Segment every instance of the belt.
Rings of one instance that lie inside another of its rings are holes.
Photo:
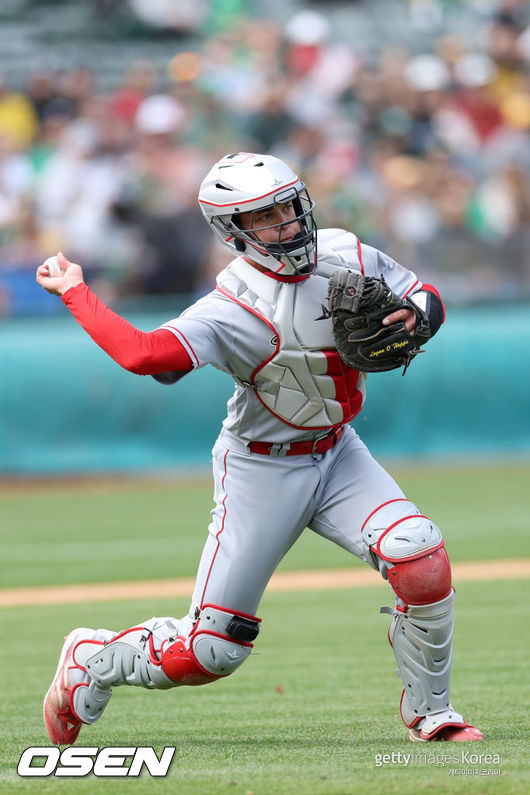
[[[260,442],[251,442],[248,446],[250,452],[264,455],[283,456],[289,456],[309,454],[314,455],[324,453],[333,447],[338,441],[343,433],[343,427],[341,426],[316,439],[299,442],[295,442],[288,444]]]

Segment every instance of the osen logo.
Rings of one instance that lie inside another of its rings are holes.
[[[138,777],[143,768],[153,777],[163,777],[167,775],[175,752],[175,747],[165,747],[159,759],[152,747],[107,747],[100,749],[96,747],[68,747],[61,752],[58,747],[29,747],[22,753],[17,770],[19,777],[84,777],[91,773],[97,777]]]

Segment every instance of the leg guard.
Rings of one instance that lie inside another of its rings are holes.
[[[144,623],[118,633],[102,647],[86,658],[86,669],[93,683],[102,688],[109,688],[121,685],[140,686],[151,689],[166,689],[172,687],[173,683],[165,674],[162,668],[160,658],[165,646],[174,642],[179,630],[179,622],[172,618],[152,618]]]
[[[402,718],[411,731],[423,736],[410,739],[431,739],[448,727],[467,727],[465,720],[452,708],[449,698],[452,651],[454,592],[452,588],[450,567],[440,530],[409,501],[401,499],[391,501],[381,506],[369,516],[362,528],[362,537],[367,550],[368,561],[388,580],[397,596],[397,609],[382,608],[382,612],[390,612],[394,617],[388,634],[398,665],[398,673],[404,685],[401,707]]]
[[[158,689],[165,689],[181,685],[196,685],[205,684],[232,673],[248,656],[252,647],[250,640],[255,638],[259,630],[259,619],[213,606],[206,605],[202,610],[190,634],[186,637],[179,633],[179,623],[172,619],[152,619],[139,627],[134,627],[119,634],[86,660],[86,671],[98,687],[105,688],[126,684]]]
[[[389,637],[397,662],[399,675],[403,682],[405,693],[403,715],[404,721],[408,725],[418,721],[420,717],[450,709],[449,691],[452,653],[454,590],[446,598],[434,604],[421,606],[409,605],[406,613],[396,609],[389,633]]]
[[[453,589],[449,596],[435,604],[418,606],[409,605],[406,613],[396,610],[389,633],[389,637],[398,663],[398,673],[404,684],[400,707],[401,718],[410,731],[410,739],[416,741],[444,740],[451,741],[479,741],[484,738],[480,731],[466,722],[462,715],[456,712],[450,703],[449,696],[452,650],[454,595]],[[381,608],[385,612],[391,609]]]
[[[252,641],[258,636],[260,619],[252,616],[213,605],[204,605],[197,621],[187,640],[180,638],[173,644],[165,649],[161,659],[162,666],[167,676],[177,685],[199,685],[230,675],[247,659],[253,646]]]

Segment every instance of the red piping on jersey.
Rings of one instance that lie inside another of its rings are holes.
[[[185,342],[192,354],[196,361],[197,366],[199,366],[199,359],[196,353],[186,337],[179,329],[173,326],[169,325],[164,325],[161,329],[170,329],[178,333],[182,338]]]
[[[364,528],[372,516],[378,511],[382,508],[394,502],[401,501],[405,501],[410,502],[405,498],[394,498],[383,503],[374,509],[368,516],[362,526],[361,533],[364,529]]]
[[[223,516],[220,531],[216,534],[217,546],[215,551],[209,568],[201,598],[201,611],[203,608],[203,602],[208,582],[215,560],[215,559],[220,547],[220,536],[224,529],[227,509],[226,506],[227,493],[226,492],[222,502],[223,506]],[[221,486],[224,490],[224,485],[227,473],[227,468],[226,461],[229,450],[227,449],[225,453],[223,461],[224,467],[224,474],[221,482]]]
[[[249,199],[238,202],[237,201],[237,205],[242,205],[251,202],[257,201],[271,195],[279,192],[278,187],[258,197],[254,197]],[[217,203],[204,200],[200,200],[200,203],[218,207],[225,207],[232,206],[236,204],[236,202],[233,201],[225,203]],[[297,176],[296,179],[285,185],[281,189],[282,191],[300,181]]]
[[[360,239],[357,236],[357,247],[358,257],[361,269],[362,276],[366,272],[364,271],[364,267],[362,259],[362,252]]]
[[[420,283],[419,280],[415,280],[417,281],[406,291],[402,297],[404,298]]]

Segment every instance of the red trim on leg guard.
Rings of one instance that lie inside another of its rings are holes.
[[[200,666],[192,650],[186,649],[185,645],[181,638],[177,638],[176,642],[167,647],[162,655],[161,662],[162,669],[168,678],[179,685],[195,686],[209,683],[223,677],[208,672]]]
[[[398,597],[408,604],[421,605],[428,604],[439,601],[447,596],[451,590],[451,569],[447,553],[443,547],[418,559],[398,563],[392,568],[388,570],[388,579],[391,586]]]
[[[403,703],[403,700],[405,696],[405,689],[403,689],[400,700],[400,706],[399,706],[401,718],[405,726],[410,729],[417,725],[417,724],[424,716],[419,715],[413,719],[411,723],[407,723],[403,715],[402,707]]]

